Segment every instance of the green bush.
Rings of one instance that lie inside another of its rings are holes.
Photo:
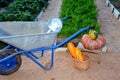
[[[0,21],[33,21],[45,5],[46,8],[48,4],[49,3],[45,2],[49,0],[15,0],[12,4],[5,8],[1,14],[0,12]]]
[[[70,36],[74,33],[80,29],[85,27],[88,26],[96,26],[96,27],[95,29],[99,32],[100,25],[97,23],[97,14],[96,5],[94,4],[94,0],[62,0],[62,3],[60,15],[61,19],[62,17],[66,17],[70,15],[72,16],[72,19],[67,21],[63,22],[63,26],[64,26],[62,29],[61,34],[60,32],[59,37],[66,37]],[[84,34],[83,32],[80,36],[80,38],[82,34]]]
[[[7,6],[13,1],[15,0],[0,0],[0,8],[6,7]]]

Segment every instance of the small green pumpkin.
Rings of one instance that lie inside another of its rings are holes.
[[[89,30],[89,34],[90,38],[94,40],[97,39],[98,35],[98,32],[94,30]]]

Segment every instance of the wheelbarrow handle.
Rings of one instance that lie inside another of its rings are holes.
[[[90,26],[89,29],[95,29],[95,26]]]
[[[69,37],[58,44],[53,47],[53,48],[57,48],[60,47],[68,42],[83,32],[87,31],[91,29],[94,29],[96,27],[94,26],[88,26],[90,27],[86,27],[79,30],[75,33]]]
[[[69,17],[61,18],[61,21],[64,21],[72,18],[72,16],[67,16]]]

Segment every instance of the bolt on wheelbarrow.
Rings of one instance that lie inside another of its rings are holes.
[[[20,67],[22,62],[21,55],[22,53],[34,62],[40,67],[45,70],[49,70],[53,67],[54,61],[54,51],[55,49],[60,47],[68,42],[74,38],[78,35],[83,32],[91,29],[95,27],[94,26],[88,27],[83,28],[79,30],[75,33],[58,44],[55,44],[57,40],[57,36],[59,32],[53,32],[55,31],[50,32],[48,27],[45,27],[49,24],[46,25],[46,22],[45,22],[39,21],[41,22],[1,22],[0,25],[0,41],[4,42],[8,44],[8,46],[7,46],[0,51],[0,74],[3,75],[9,75],[17,71]],[[46,67],[39,61],[37,60],[43,57],[46,50],[51,50],[50,63],[51,64],[47,67]],[[33,53],[37,51],[39,51],[42,53],[38,56]],[[71,17],[66,17],[68,18],[63,18],[62,17],[61,22],[70,18]]]

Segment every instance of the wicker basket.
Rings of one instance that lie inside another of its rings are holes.
[[[89,69],[90,65],[90,63],[89,56],[85,55],[84,54],[85,60],[83,61],[79,61],[81,60],[75,59],[73,57],[72,61],[73,59],[73,63],[74,67],[80,70],[85,70]]]

